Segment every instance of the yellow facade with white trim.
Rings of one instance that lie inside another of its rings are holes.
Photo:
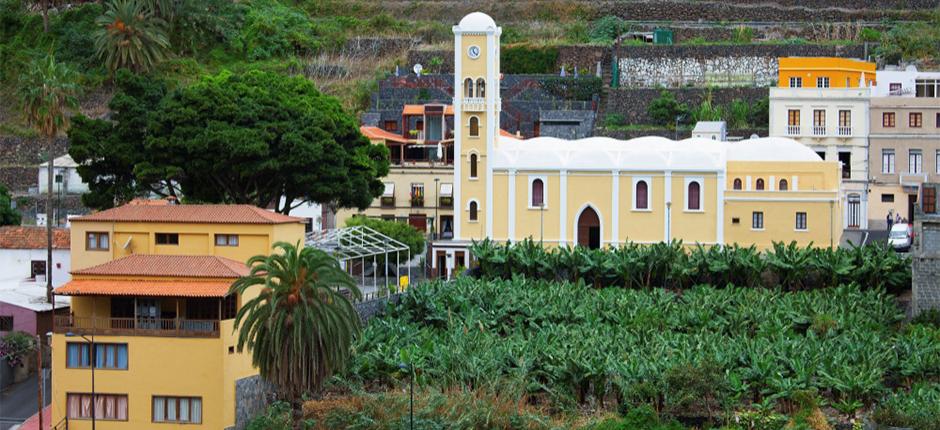
[[[457,158],[455,201],[456,240],[434,242],[432,253],[446,253],[450,260],[460,248],[480,239],[516,242],[530,237],[549,246],[569,246],[586,243],[583,236],[600,234],[598,246],[616,246],[627,242],[652,243],[679,239],[688,244],[737,244],[766,248],[776,241],[795,241],[802,245],[837,246],[841,237],[842,206],[839,198],[840,174],[838,163],[822,161],[810,148],[788,138],[769,138],[730,143],[693,138],[678,142],[656,137],[620,141],[599,137],[570,141],[543,137],[521,140],[493,132],[499,129],[499,93],[488,90],[484,99],[469,97],[465,82],[485,77],[488,89],[497,88],[500,27],[487,15],[473,12],[455,26],[455,115],[461,120],[454,136]],[[534,178],[545,183],[541,207],[532,196]],[[638,207],[638,183],[643,181],[647,190],[647,207]],[[580,219],[588,207],[596,213],[598,226]],[[479,135],[472,135],[468,126],[471,116],[480,119]],[[472,156],[476,156],[476,177],[470,177]],[[453,264],[469,266],[469,254]],[[470,48],[480,46],[480,54],[474,59]],[[699,204],[690,203],[698,194]],[[736,178],[742,186],[735,190]]]

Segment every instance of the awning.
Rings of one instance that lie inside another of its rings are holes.
[[[453,184],[451,183],[442,183],[441,186],[440,191],[440,195],[443,197],[452,197],[453,193]]]
[[[385,188],[382,197],[393,197],[394,195],[394,183],[386,183],[384,184]]]
[[[182,281],[128,280],[92,280],[73,280],[54,290],[55,294],[68,296],[89,295],[132,296],[192,297],[223,297],[227,295],[232,282],[218,281]]]

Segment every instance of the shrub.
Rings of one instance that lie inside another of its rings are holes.
[[[625,125],[625,117],[621,114],[609,113],[605,115],[604,124],[605,127],[615,127]]]
[[[677,422],[673,421],[662,421],[653,408],[648,405],[643,405],[638,407],[630,409],[628,413],[622,418],[617,419],[615,418],[608,419],[602,422],[586,428],[585,430],[683,430],[686,428]]]
[[[707,361],[697,364],[685,363],[671,368],[665,372],[664,378],[665,386],[665,412],[674,417],[704,417],[710,419],[718,418],[728,407],[727,401],[730,396],[730,386],[721,368],[715,363],[711,361]]]
[[[687,108],[684,104],[680,104],[676,99],[674,94],[667,90],[662,90],[658,98],[655,99],[649,104],[647,113],[656,124],[670,127],[674,127],[676,117],[687,114]]]
[[[765,97],[754,102],[749,108],[748,119],[749,124],[753,127],[766,127],[769,123],[769,97]]]
[[[0,339],[0,360],[6,360],[9,365],[14,367],[23,365],[25,360],[35,349],[36,345],[34,336],[22,331],[12,331]]]
[[[882,36],[881,32],[872,28],[865,27],[861,30],[858,37],[860,41],[865,42],[877,42],[881,40]]]
[[[732,41],[735,43],[747,44],[751,43],[754,37],[754,32],[753,28],[745,26],[739,26],[734,29],[732,36]]]
[[[292,408],[290,403],[282,401],[276,401],[268,406],[264,413],[254,418],[248,423],[247,430],[294,430],[293,421]]]
[[[557,47],[550,46],[538,47],[525,44],[520,45],[504,46],[501,50],[500,60],[502,72],[509,74],[553,74],[556,70],[556,66],[559,52]]]
[[[341,45],[344,40],[341,22],[327,19],[314,21],[300,10],[271,0],[253,0],[245,18],[245,22],[238,35],[233,41],[234,48],[251,60],[259,60],[292,55],[302,55],[314,53],[323,48],[335,48]]]
[[[931,326],[940,329],[940,310],[936,309],[930,309],[923,311],[916,317],[912,319],[911,324],[919,324]]]
[[[588,35],[592,42],[603,43],[608,43],[612,42],[620,36],[626,30],[626,25],[621,18],[609,15],[599,19],[592,24],[590,31]]]
[[[876,407],[872,415],[873,421],[882,426],[905,427],[920,430],[940,430],[940,384],[917,385],[909,392],[901,392],[890,395],[880,404]]]
[[[734,99],[725,110],[727,114],[725,118],[730,128],[743,128],[749,125],[750,106],[747,102],[740,99]]]

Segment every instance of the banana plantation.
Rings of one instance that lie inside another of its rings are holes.
[[[485,242],[475,246],[485,279],[462,277],[450,282],[434,282],[417,286],[383,317],[370,322],[355,345],[352,362],[342,381],[355,386],[394,391],[406,380],[401,371],[403,364],[414,369],[415,383],[423,389],[468,391],[512,386],[526,402],[556,414],[579,414],[586,410],[627,411],[651,407],[657,415],[699,427],[727,425],[731,428],[783,428],[788,419],[777,420],[778,426],[743,426],[742,417],[788,416],[799,411],[808,398],[838,415],[842,423],[878,412],[885,423],[933,430],[939,427],[921,423],[940,422],[940,406],[932,401],[940,391],[940,329],[929,324],[907,324],[887,288],[906,281],[901,268],[907,262],[880,248],[868,247],[842,251],[820,251],[781,244],[765,254],[750,248],[696,248],[686,253],[679,244],[663,244],[646,249],[630,246],[602,252],[564,249],[540,252],[531,242],[507,247]],[[774,281],[783,288],[753,288]],[[681,289],[639,288],[664,285]],[[630,288],[594,288],[590,286],[618,286]],[[697,285],[704,281],[721,287]]]

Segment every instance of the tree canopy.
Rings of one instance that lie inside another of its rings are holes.
[[[12,199],[11,195],[6,187],[0,184],[0,226],[7,225],[19,225],[21,221],[21,216],[12,206]]]
[[[114,114],[110,121],[79,117],[72,128],[70,153],[77,162],[84,163],[79,172],[90,187],[90,193],[83,197],[86,205],[99,209],[113,206],[141,194],[176,195],[188,201],[226,203],[245,203],[265,207],[275,205],[277,212],[286,213],[301,202],[316,202],[337,207],[366,208],[385,188],[379,178],[388,174],[388,150],[384,146],[371,144],[359,131],[355,117],[344,111],[337,99],[322,94],[307,79],[254,70],[243,74],[224,72],[204,78],[190,86],[168,91],[164,82],[119,71],[114,79],[119,89],[110,105]]]

